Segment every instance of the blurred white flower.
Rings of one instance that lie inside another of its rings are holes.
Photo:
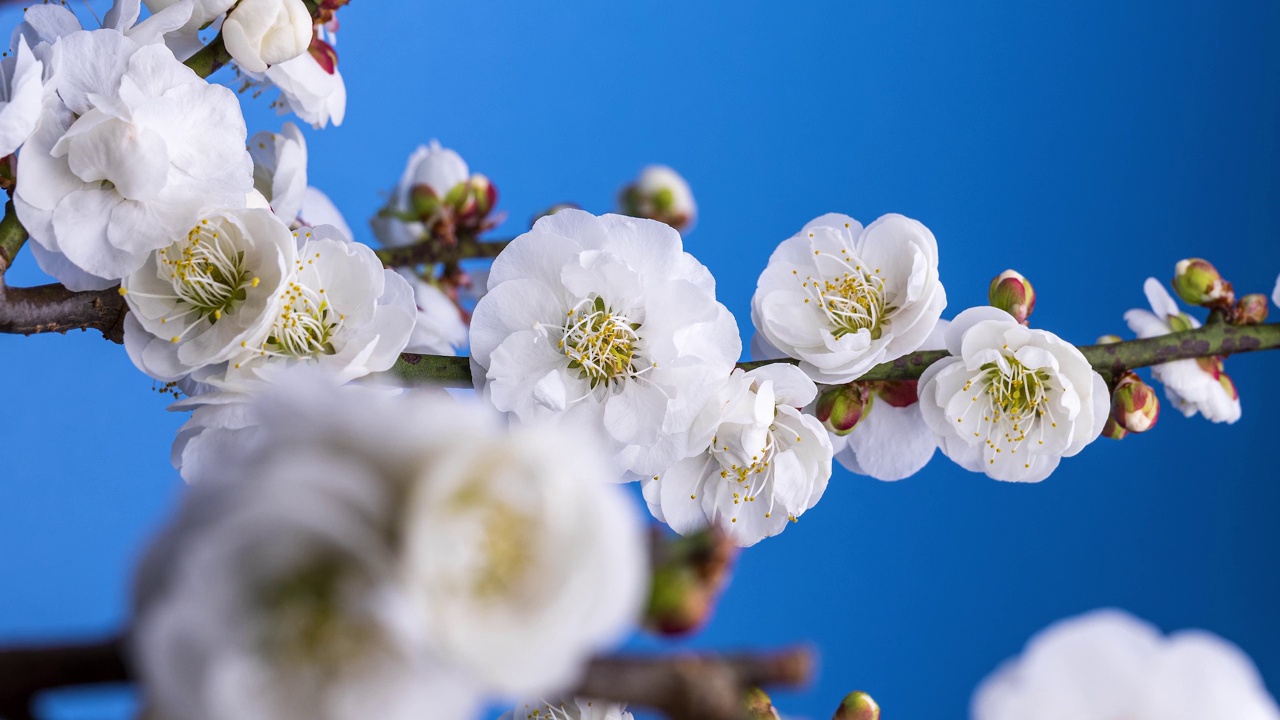
[[[1156,628],[1120,610],[1101,610],[1055,623],[1030,640],[1021,657],[1010,660],[984,681],[975,692],[971,706],[972,720],[1071,720],[1088,718],[1103,720],[1276,720],[1280,713],[1251,660],[1239,648],[1211,633],[1196,630],[1182,631],[1166,637]]]
[[[704,447],[703,451],[644,481],[644,495],[654,516],[682,534],[690,534],[715,523],[740,546],[749,546],[783,531],[788,523],[816,504],[827,487],[832,467],[832,445],[821,423],[796,409],[812,402],[818,389],[797,367],[787,364],[773,364],[747,372],[734,370],[729,380],[708,403],[695,421],[689,444]]]
[[[457,186],[468,181],[471,175],[467,164],[456,151],[441,146],[438,141],[433,140],[429,145],[418,147],[410,156],[399,182],[393,190],[386,209],[371,221],[375,235],[382,244],[389,247],[402,246],[415,243],[423,239],[429,229],[423,222],[406,219],[402,216],[414,214],[414,187],[429,188],[437,205]]]
[[[1003,310],[986,306],[964,310],[945,331],[946,348],[952,355],[927,367],[919,380],[919,406],[945,455],[964,468],[1004,481],[1037,482],[1047,477],[1063,458],[1074,455],[1099,436],[1111,407],[1106,383],[1077,349],[1048,331],[1028,329]]]
[[[420,278],[410,269],[402,268],[397,271],[413,288],[417,312],[414,329],[404,352],[441,355],[456,355],[458,350],[467,344],[468,328],[457,305],[435,285]]]
[[[544,701],[525,703],[502,715],[498,720],[634,720],[634,716],[623,705],[601,701],[577,698],[571,701],[563,702],[553,705]]]
[[[307,167],[308,157],[306,141],[298,127],[291,122],[285,122],[280,134],[265,131],[255,134],[249,141],[248,149],[253,162],[253,174],[254,186],[268,201],[278,217],[287,224],[293,225],[302,208],[307,187]]]
[[[884,481],[896,481],[915,474],[928,464],[938,446],[938,440],[924,418],[918,401],[918,381],[891,381],[870,383],[871,403],[851,432],[844,435],[830,434],[836,460],[849,471]],[[919,350],[945,350],[944,334],[950,322],[941,319]]]
[[[765,340],[789,356],[800,360],[800,368],[820,384],[842,384],[856,379],[878,363],[894,360],[920,348],[946,306],[945,290],[939,280],[937,243],[932,233],[921,223],[893,213],[882,217],[865,228],[846,215],[828,214],[814,220],[776,249],[760,279],[752,303],[752,321]]]
[[[25,38],[19,34],[16,39],[14,52],[0,61],[0,158],[14,153],[34,132],[41,113],[43,90],[43,64],[36,59]]]
[[[346,239],[354,241],[354,233],[338,209],[326,194],[314,187],[309,186],[304,190],[301,208],[297,220],[298,225],[312,228],[324,225],[330,225],[337,229]]]
[[[331,122],[338,127],[344,121],[347,96],[344,80],[337,66],[337,56],[331,45],[318,37],[311,41],[310,50],[295,58],[270,66],[263,76],[280,90],[288,109],[304,121],[318,129],[326,126]],[[282,115],[286,110],[282,107]]]
[[[204,207],[243,208],[252,185],[252,164],[245,147],[246,130],[237,99],[229,89],[204,82],[160,44],[139,45],[118,31],[76,31],[55,41],[52,60],[57,74],[57,94],[46,97],[40,124],[19,157],[14,202],[24,227],[30,232],[41,267],[71,289],[103,289],[138,269],[151,253],[186,235]]]
[[[122,281],[121,291],[131,311],[125,316],[125,345],[137,368],[158,380],[175,381],[199,368],[220,363],[262,342],[280,311],[283,295],[297,261],[295,239],[287,226],[267,209],[219,211],[199,220],[182,239],[150,254],[143,266]]]
[[[664,165],[650,165],[643,169],[635,182],[624,188],[619,199],[623,214],[652,219],[665,223],[684,233],[688,232],[696,222],[697,210],[692,192],[686,180],[672,168]]]
[[[1212,422],[1235,423],[1242,415],[1240,400],[1232,379],[1224,372],[1223,359],[1216,357],[1170,361],[1151,368],[1154,378],[1164,384],[1166,396],[1175,407],[1188,418],[1199,413]],[[1124,316],[1129,328],[1141,338],[1156,337],[1174,332],[1190,330],[1201,326],[1195,318],[1181,312],[1168,290],[1156,278],[1148,278],[1144,284],[1144,290],[1153,312],[1142,309],[1131,309]]]
[[[370,247],[346,240],[336,228],[323,226],[296,231],[300,243],[294,271],[277,297],[280,305],[266,333],[255,342],[247,342],[225,365],[195,373],[193,379],[222,389],[237,390],[299,364],[316,365],[346,381],[391,368],[406,345],[414,326],[416,311],[411,287],[393,271],[384,269]]]
[[[643,477],[664,470],[706,446],[689,447],[688,434],[696,414],[728,377],[742,349],[736,325],[729,311],[715,300],[714,281],[705,267],[684,251],[679,233],[663,223],[614,215],[597,216],[567,208],[537,221],[532,230],[516,238],[493,263],[486,295],[478,302],[472,318],[470,336],[472,373],[479,391],[498,408],[528,422],[554,420],[605,428],[614,457],[628,470]]]
[[[309,11],[302,0],[240,0],[228,13],[221,27],[221,33],[228,52],[245,72],[264,73],[268,67],[297,58],[308,52],[313,36],[313,22]]]

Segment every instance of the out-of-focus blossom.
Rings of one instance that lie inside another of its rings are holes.
[[[664,165],[650,165],[643,169],[637,179],[622,190],[619,200],[622,214],[651,219],[666,223],[682,233],[687,233],[696,222],[697,210],[692,192],[686,180],[672,168]]]
[[[422,279],[406,267],[397,271],[413,288],[417,311],[415,326],[405,352],[441,355],[456,355],[458,350],[467,344],[468,328],[457,305],[435,285]]]
[[[280,133],[260,132],[250,138],[248,148],[253,161],[253,173],[254,187],[267,199],[276,215],[286,223],[292,225],[299,216],[307,188],[307,172],[308,156],[305,138],[295,124],[286,121]]]
[[[458,153],[433,141],[428,145],[418,147],[410,156],[400,180],[392,192],[387,207],[371,221],[374,233],[382,244],[391,248],[420,242],[437,223],[452,218],[457,209],[454,205],[470,192],[469,183],[473,177],[466,163]]]
[[[36,59],[25,38],[18,34],[14,52],[0,62],[0,157],[9,155],[16,151],[34,132],[41,113],[43,90],[43,63]]]
[[[509,712],[503,714],[498,720],[633,720],[634,716],[623,705],[601,701],[578,698],[573,700],[553,704],[543,701],[524,703]]]

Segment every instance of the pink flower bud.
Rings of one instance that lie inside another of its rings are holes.
[[[834,386],[821,393],[815,407],[815,416],[831,432],[841,436],[849,434],[870,409],[873,399],[870,389],[866,385],[854,383],[845,385]]]
[[[1145,432],[1155,425],[1159,415],[1160,404],[1154,390],[1133,373],[1127,373],[1117,384],[1112,400],[1112,418],[1116,424],[1128,432],[1139,433]]]
[[[1020,323],[1026,324],[1028,318],[1034,309],[1036,298],[1034,290],[1030,282],[1019,273],[1013,270],[1006,270],[992,280],[989,289],[989,305],[1004,310],[1014,317]]]
[[[1261,294],[1249,294],[1240,299],[1236,307],[1233,319],[1236,325],[1257,325],[1266,321],[1269,313],[1268,298]]]

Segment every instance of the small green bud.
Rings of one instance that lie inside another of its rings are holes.
[[[870,409],[873,402],[873,396],[868,386],[855,383],[830,387],[820,395],[815,407],[815,416],[829,431],[842,436],[850,433]]]
[[[1235,309],[1234,320],[1236,325],[1255,325],[1263,323],[1267,320],[1269,314],[1268,299],[1264,294],[1249,294],[1240,299]]]
[[[443,204],[451,208],[459,215],[464,214],[471,210],[474,200],[471,193],[471,187],[469,181],[464,181],[458,183],[446,193],[443,199]]]
[[[471,176],[468,182],[471,194],[475,204],[475,211],[479,217],[487,216],[496,204],[497,194],[496,186],[485,176],[477,173]]]
[[[1215,267],[1206,260],[1194,258],[1181,260],[1176,265],[1172,285],[1175,291],[1182,300],[1193,305],[1206,306],[1225,301],[1229,303],[1234,299],[1231,285],[1225,281]]]
[[[1121,343],[1123,340],[1120,336],[1112,334],[1109,334],[1098,337],[1096,344],[1100,345]]]
[[[747,720],[780,720],[780,716],[774,707],[770,698],[762,689],[753,687],[747,691],[744,703]]]
[[[431,186],[424,184],[412,186],[410,193],[410,205],[415,215],[419,218],[425,220],[431,219],[438,213],[440,206],[439,198]]]
[[[1109,413],[1100,436],[1115,440],[1120,440],[1127,436],[1129,432],[1117,423],[1112,415]]]
[[[1032,285],[1024,276],[1013,270],[1006,270],[992,280],[989,289],[989,304],[1007,312],[1019,322],[1025,325],[1035,306],[1036,296]]]
[[[880,707],[870,695],[861,691],[855,691],[846,696],[834,715],[832,720],[880,720]]]
[[[1112,398],[1112,418],[1116,424],[1128,432],[1137,433],[1145,432],[1156,424],[1159,414],[1160,404],[1154,390],[1133,373],[1128,373],[1118,382]]]

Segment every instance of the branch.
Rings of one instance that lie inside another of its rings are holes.
[[[187,59],[184,63],[202,78],[207,78],[222,67],[231,62],[232,58],[226,48],[220,32],[203,48]]]
[[[659,710],[674,720],[739,720],[746,689],[762,686],[800,686],[810,681],[813,665],[812,653],[805,649],[792,649],[779,652],[760,654],[661,656],[610,656],[593,659],[575,695]],[[125,659],[125,640],[116,636],[102,641],[61,645],[0,648],[0,713],[8,717],[27,717],[31,701],[42,691],[69,686],[132,682],[135,678]]]
[[[14,260],[28,238],[28,234],[17,218],[16,212],[11,199],[6,203],[4,217],[0,221],[0,277],[12,266]]]
[[[495,258],[509,244],[510,240],[487,241],[483,242],[472,236],[460,236],[453,244],[434,234],[432,236],[417,243],[400,247],[379,249],[374,251],[386,267],[396,267],[455,262],[465,259],[484,259]]]

